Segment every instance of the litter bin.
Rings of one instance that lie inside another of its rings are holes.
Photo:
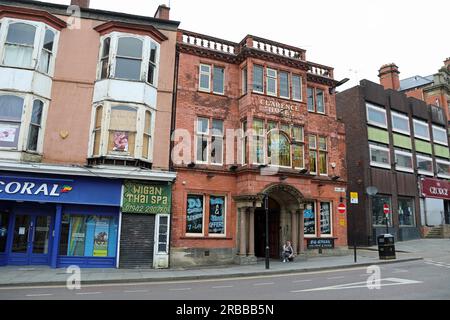
[[[389,260],[396,259],[396,254],[395,247],[394,236],[389,234],[386,234],[378,236],[377,241],[378,239],[378,246],[379,256],[380,260]]]

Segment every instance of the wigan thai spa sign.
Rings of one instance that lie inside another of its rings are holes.
[[[125,181],[124,186],[122,212],[125,213],[152,214],[170,214],[171,208],[171,186],[169,185],[149,184],[130,181]]]
[[[299,113],[300,111],[300,105],[292,103],[286,102],[280,102],[279,100],[266,98],[260,98],[259,100],[259,104],[262,111],[269,114],[274,114],[282,116],[292,116]]]

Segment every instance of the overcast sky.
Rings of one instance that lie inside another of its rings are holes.
[[[416,75],[426,76],[435,73],[442,66],[445,58],[450,57],[449,24],[444,15],[450,11],[450,0],[314,0],[229,0],[225,1],[213,0],[170,0],[171,10],[171,19],[181,21],[181,28],[237,42],[241,41],[248,33],[306,49],[308,60],[335,68],[335,78],[339,80],[348,76],[351,80],[343,89],[355,85],[363,78],[378,82],[378,70],[381,65],[393,62],[399,66],[401,79]],[[91,7],[100,9],[152,16],[159,4],[169,4],[169,0],[91,0]],[[71,0],[47,0],[47,2],[69,4]]]

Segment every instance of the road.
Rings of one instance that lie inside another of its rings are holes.
[[[421,261],[417,261],[384,265],[380,267],[381,280],[379,289],[368,289],[367,281],[371,275],[367,273],[367,268],[359,268],[270,276],[260,276],[241,278],[156,283],[93,285],[85,285],[79,290],[69,290],[64,287],[42,287],[0,288],[0,299],[5,300],[144,300],[265,300],[318,300],[337,299],[341,300],[418,299],[450,299],[450,255],[429,257]]]

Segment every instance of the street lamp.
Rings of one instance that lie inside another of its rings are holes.
[[[266,243],[265,250],[265,267],[266,269],[270,269],[270,260],[269,253],[270,249],[269,244],[269,198],[268,194],[264,194],[264,198],[265,216],[265,245]]]

